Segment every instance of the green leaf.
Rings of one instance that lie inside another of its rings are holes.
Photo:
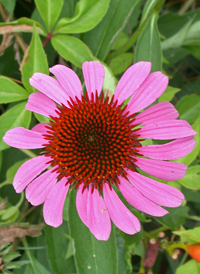
[[[67,222],[64,222],[62,225],[57,228],[55,228],[48,226],[45,227],[45,234],[47,249],[48,258],[50,262],[51,266],[53,270],[56,274],[71,273],[76,272],[75,262],[73,257],[66,259],[66,255],[70,244],[70,240],[65,237],[65,234],[68,233],[68,229]]]
[[[178,111],[181,119],[188,121],[190,123],[194,123],[197,118],[198,118],[200,111],[200,96],[196,94],[190,94],[192,95],[187,95],[181,98],[179,102],[176,104],[176,108]]]
[[[33,92],[37,91],[36,89],[29,84],[29,79],[35,72],[39,72],[47,74],[49,74],[48,67],[47,58],[45,53],[38,33],[35,27],[34,28],[33,34],[30,46],[27,53],[24,57],[24,58],[22,62],[22,69],[21,67],[22,75],[22,80],[24,85],[29,92]]]
[[[179,267],[178,268],[175,274],[186,274],[190,273],[195,274],[199,274],[200,272],[200,264],[196,261],[192,259],[193,260],[190,260],[184,264]]]
[[[7,170],[6,175],[6,180],[11,183],[13,182],[13,179],[18,169],[23,163],[29,159],[30,158],[27,158],[20,161],[14,163],[16,164],[13,165]]]
[[[151,17],[148,19],[142,32],[139,37],[138,41],[136,45],[134,60],[134,62],[143,61],[149,61],[152,63],[152,67],[151,71],[160,71],[162,68],[162,58],[161,45],[158,31],[157,26],[157,14],[153,13]]]
[[[162,41],[161,45],[163,51],[164,50],[171,48],[177,48],[181,47],[182,44],[191,26],[194,19],[194,17],[193,17],[175,34],[169,38],[163,41]]]
[[[26,271],[25,273],[30,274],[51,274],[43,265],[32,256],[31,257],[31,263],[27,266]]]
[[[1,1],[3,5],[6,9],[11,16],[14,11],[16,3],[16,0],[0,0]]]
[[[196,59],[200,60],[200,46],[184,46],[184,48],[190,52]]]
[[[186,174],[182,179],[178,180],[179,183],[184,186],[188,188],[193,189],[195,190],[200,189],[200,165],[196,165],[198,166],[193,166],[188,168]]]
[[[56,22],[58,18],[62,8],[63,4],[63,0],[35,0],[35,3],[40,13],[40,14],[44,21],[46,25],[48,31],[50,32],[52,28]]]
[[[196,142],[195,149],[194,147],[193,151],[184,157],[176,160],[176,162],[179,162],[184,164],[188,166],[194,161],[198,154],[200,149],[200,117],[199,117],[192,126],[192,127],[197,133],[194,137]]]
[[[92,51],[95,56],[100,60],[104,61],[111,48],[115,42],[118,38],[125,27],[131,15],[140,1],[138,0],[111,0],[110,5],[108,11],[103,19],[98,26],[89,32],[84,35],[84,41],[89,47]]]
[[[142,14],[142,17],[140,21],[140,25],[145,22],[150,14],[152,14],[153,10],[156,8],[155,12],[156,11],[158,11],[162,5],[163,5],[165,1],[163,0],[147,0],[144,7]]]
[[[14,82],[8,78],[3,76],[0,76],[0,103],[8,103],[22,100],[28,98],[29,94],[26,90],[19,85]]]
[[[115,50],[121,47],[125,44],[126,44],[126,43],[129,39],[129,38],[128,34],[127,34],[123,32],[121,33],[120,34],[118,38],[113,45],[111,49],[114,50]]]
[[[2,220],[9,220],[14,215],[18,216],[19,212],[18,208],[14,206],[11,207],[7,209],[6,210],[5,212],[1,217]]]
[[[6,262],[10,261],[21,256],[21,254],[17,252],[11,252],[3,256],[3,261]]]
[[[115,58],[111,60],[110,65],[111,70],[112,70],[114,75],[120,74],[124,72],[132,63],[133,62],[133,58],[134,54],[129,52],[125,53],[123,53]]]
[[[177,93],[181,90],[180,88],[176,88],[169,86],[168,86],[163,94],[159,97],[158,102],[168,101],[170,102],[172,100],[176,93]]]
[[[111,91],[112,94],[114,94],[117,82],[117,80],[114,76],[113,73],[109,67],[105,64],[103,64],[104,66],[105,72],[105,76],[103,85],[103,89],[104,91],[106,90]]]
[[[141,230],[137,233],[133,235],[129,235],[121,231],[119,231],[119,235],[121,236],[124,241],[124,245],[127,246],[131,246],[129,245],[135,244],[135,245],[139,244],[140,241],[143,235],[143,230],[141,227]]]
[[[55,30],[55,33],[81,33],[86,32],[94,28],[101,20],[106,13],[108,9],[110,1],[111,0],[82,0],[77,3],[75,9],[75,13],[74,17],[70,18],[61,18],[61,19],[58,23]]]
[[[69,61],[78,67],[82,67],[83,62],[87,61],[91,61],[94,60],[92,53],[88,47],[80,40],[72,36],[64,35],[55,35],[51,40],[52,44],[55,49],[65,60]]]
[[[0,150],[3,150],[9,147],[6,143],[3,142],[2,137],[5,135],[6,131],[7,131],[15,127],[21,126],[22,127],[28,128],[30,123],[31,117],[31,112],[26,110],[25,107],[26,103],[21,103],[13,107],[3,114],[0,118]]]
[[[168,210],[169,212],[170,213],[162,217],[156,217],[155,219],[163,225],[164,225],[169,228],[173,230],[174,230],[181,225],[184,224],[185,221],[188,216],[188,214],[189,208],[186,206],[181,206],[177,208],[167,208],[167,212]]]
[[[174,234],[182,237],[183,235],[184,239],[183,243],[188,240],[192,240],[195,243],[199,243],[200,235],[200,227],[198,227],[191,229],[187,230],[175,231],[173,231]]]
[[[77,272],[81,274],[91,273],[96,274],[117,274],[117,253],[116,240],[114,228],[112,230],[110,237],[108,241],[98,241],[89,230],[82,222],[79,217],[76,208],[76,201],[75,203],[76,195],[76,191],[73,190],[70,194],[69,213],[70,211],[69,218],[69,226],[70,234],[74,241],[75,253],[74,257],[75,257],[76,264],[77,268]]]

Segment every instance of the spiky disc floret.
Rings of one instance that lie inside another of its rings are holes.
[[[104,98],[103,94],[100,96],[92,94],[91,99],[89,99],[86,92],[86,98],[82,95],[81,101],[77,98],[68,102],[68,106],[62,105],[57,112],[60,116],[52,118],[50,126],[47,126],[49,130],[45,136],[49,143],[44,145],[46,155],[52,157],[51,164],[56,167],[59,178],[68,177],[68,183],[75,184],[76,189],[82,182],[85,188],[90,184],[101,192],[106,181],[110,185],[119,183],[118,176],[126,177],[126,173],[125,168],[131,169],[135,169],[134,158],[137,154],[136,148],[140,145],[138,138],[134,129],[133,120],[134,115],[127,115],[130,113],[125,111],[126,107],[122,108],[122,104],[118,105],[117,101],[112,97],[109,102],[109,97]]]

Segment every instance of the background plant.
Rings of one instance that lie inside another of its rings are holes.
[[[1,169],[0,180],[0,273],[31,274],[93,273],[106,274],[145,273],[145,270],[158,274],[184,274],[190,271],[194,274],[200,273],[200,265],[196,260],[189,258],[186,246],[200,242],[200,191],[200,143],[199,139],[200,123],[200,5],[197,0],[94,0],[33,0],[0,0],[0,100],[1,106],[0,129],[0,165]],[[187,120],[198,133],[195,137],[197,146],[190,154],[178,161],[189,166],[186,176],[178,181],[168,183],[181,189],[185,196],[185,201],[181,207],[169,210],[169,214],[163,217],[156,218],[137,211],[126,204],[142,223],[143,229],[135,235],[127,235],[113,227],[110,239],[106,242],[97,241],[79,219],[75,206],[75,195],[72,191],[66,200],[64,210],[64,223],[57,229],[43,225],[41,207],[33,207],[24,199],[24,195],[15,194],[12,185],[13,177],[19,166],[28,159],[38,153],[38,151],[18,150],[9,147],[1,140],[6,131],[17,126],[32,127],[39,121],[47,121],[46,117],[26,111],[25,106],[28,95],[36,90],[29,83],[29,79],[35,71],[49,74],[48,68],[58,63],[64,64],[72,68],[82,79],[81,68],[83,61],[98,60],[105,65],[106,75],[103,89],[113,92],[120,76],[134,62],[143,60],[152,62],[152,71],[161,70],[170,77],[170,85],[158,101],[171,101],[180,113],[180,118]]]

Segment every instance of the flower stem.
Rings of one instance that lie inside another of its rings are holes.
[[[37,155],[31,151],[27,149],[20,149],[23,153],[32,158],[36,157]]]

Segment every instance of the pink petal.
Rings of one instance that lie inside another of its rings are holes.
[[[143,138],[147,138],[161,140],[166,140],[179,138],[184,137],[192,136],[196,134],[196,131],[193,130],[189,123],[183,120],[172,120],[168,121],[162,121],[150,124],[142,128],[138,131],[139,135]]]
[[[157,205],[144,196],[134,187],[122,177],[119,177],[120,183],[119,188],[122,194],[129,204],[130,204],[134,207],[150,215],[159,217],[165,215],[169,212]]]
[[[57,107],[54,101],[44,94],[40,92],[36,92],[29,95],[28,101],[26,105],[26,109],[33,112],[49,117],[50,115],[54,117],[56,117],[59,115],[54,111],[57,110]]]
[[[7,131],[3,138],[4,142],[10,146],[17,148],[28,149],[33,149],[42,148],[43,146],[46,142],[44,139],[44,138],[41,133],[23,128],[24,127],[17,127]]]
[[[136,116],[134,122],[136,124],[147,125],[155,122],[167,120],[173,120],[178,118],[179,114],[178,112],[172,104],[168,102],[161,102],[159,103],[154,105],[145,110],[141,113]]]
[[[151,63],[149,62],[145,62],[141,61],[133,65],[129,68],[126,71],[122,76],[117,85],[115,92],[115,97],[118,101],[119,104],[122,104],[121,103],[132,95],[136,89],[140,88],[139,87],[147,77],[149,75],[151,68]]]
[[[26,197],[29,202],[34,206],[37,206],[45,202],[47,196],[50,191],[56,183],[58,174],[56,172],[52,172],[52,169],[49,170],[45,172],[34,180],[27,186],[26,191]]]
[[[160,145],[151,145],[143,146],[138,148],[139,153],[147,157],[160,160],[172,160],[180,158],[185,156],[191,152],[194,148],[196,144],[195,140],[193,136],[188,136],[190,137],[180,138],[166,144]]]
[[[80,185],[77,192],[76,199],[76,206],[78,214],[83,223],[88,227],[89,225],[88,226],[87,209],[88,192],[88,191],[87,187],[82,194],[83,185]]]
[[[49,69],[51,73],[53,73],[56,77],[62,86],[65,90],[68,95],[74,99],[76,95],[80,100],[82,93],[82,86],[80,81],[76,73],[71,69],[63,65],[56,65]]]
[[[159,71],[150,74],[146,79],[135,92],[133,96],[131,98],[128,104],[127,110],[131,113],[135,113],[145,108],[154,102],[165,90],[168,84],[168,77],[163,74]]]
[[[51,159],[49,157],[43,156],[38,156],[36,157],[31,159],[22,164],[16,173],[13,182],[13,186],[16,192],[18,193],[22,192],[27,185],[42,172],[50,165],[46,163]]]
[[[43,123],[39,123],[35,125],[31,130],[42,134],[47,134],[48,129],[45,127],[49,124]]]
[[[142,175],[137,172],[133,172],[129,170],[127,170],[128,178],[133,186],[137,188],[141,194],[142,194],[150,200],[159,205],[169,207],[177,207],[181,205],[184,198],[183,194],[178,190],[175,188],[170,186],[163,183],[161,183],[149,178]]]
[[[153,160],[142,158],[137,158],[137,160],[136,164],[140,169],[149,174],[157,178],[162,179],[168,181],[174,181],[179,179],[185,176],[186,170],[187,170],[187,166],[181,163]]]
[[[67,179],[66,178],[62,178],[57,184],[56,183],[49,193],[45,201],[43,209],[43,213],[45,222],[49,225],[55,227],[57,227],[61,225],[63,221],[62,214],[63,216],[63,208],[66,196],[69,188],[69,183],[67,186],[66,183]]]
[[[60,104],[62,104],[60,103],[66,104],[69,97],[65,90],[63,88],[57,80],[55,79],[54,78],[42,73],[34,73],[32,77],[29,79],[30,85],[37,89],[56,102]]]
[[[102,197],[96,189],[95,188],[92,194],[91,192],[91,188],[90,188],[88,193],[87,210],[88,227],[93,234],[98,240],[102,240],[106,241],[109,238],[111,230],[111,223],[110,218],[103,199]]]
[[[91,93],[96,94],[96,90],[98,94],[99,95],[102,89],[104,80],[105,71],[103,65],[96,61],[92,61],[90,62],[84,62],[82,67],[85,83],[89,98],[91,98]]]
[[[115,192],[114,189],[110,190],[109,186],[106,184],[104,184],[103,191],[105,204],[111,219],[113,222],[119,229],[128,234],[134,234],[140,231],[140,223],[136,217],[129,211],[119,198]]]

